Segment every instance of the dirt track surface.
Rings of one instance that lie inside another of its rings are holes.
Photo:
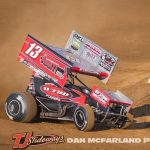
[[[16,133],[32,131],[36,134],[48,135],[53,133],[67,137],[86,137],[101,138],[116,137],[124,138],[128,137],[141,138],[145,137],[150,138],[150,86],[147,82],[150,77],[150,51],[149,47],[150,39],[150,21],[149,17],[150,13],[150,0],[124,0],[120,1],[114,0],[46,0],[26,0],[22,1],[18,0],[0,0],[0,7],[0,79],[1,79],[0,86],[0,149],[3,150],[12,149],[12,135]],[[12,122],[5,117],[3,109],[4,101],[9,93],[15,91],[25,91],[31,72],[29,69],[15,61],[20,50],[25,38],[28,33],[34,36],[38,39],[48,44],[52,44],[63,48],[72,29],[76,30],[97,43],[118,57],[119,57],[119,61],[108,85],[103,85],[101,82],[94,78],[84,77],[84,81],[91,87],[95,84],[104,89],[118,90],[118,89],[124,93],[134,101],[133,109],[133,113],[137,122],[129,129],[124,130],[108,129],[101,127],[96,127],[94,131],[86,133],[78,131],[75,127],[73,123],[63,122],[41,122],[28,124]],[[81,149],[111,149],[120,150],[136,148],[139,149],[148,150],[150,146],[150,143],[144,144],[91,144],[68,144],[49,144],[44,146],[34,147],[29,147],[28,149]]]

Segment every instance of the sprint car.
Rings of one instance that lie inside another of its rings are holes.
[[[16,92],[12,93],[7,97],[5,105],[5,111],[7,115],[11,120],[19,122],[31,122],[37,117],[51,119],[66,120],[73,121],[78,129],[84,131],[88,131],[94,128],[95,123],[110,122],[112,127],[119,128],[124,128],[130,126],[132,121],[132,118],[129,112],[132,106],[132,102],[129,98],[119,91],[114,92],[112,91],[105,91],[96,86],[91,89],[86,85],[78,78],[78,74],[81,74],[95,77],[104,83],[107,83],[117,62],[118,58],[113,55],[93,42],[81,35],[75,31],[73,31],[70,36],[68,41],[64,49],[60,48],[53,47],[53,46],[44,44],[36,39],[30,35],[28,35],[24,43],[21,51],[18,57],[18,61],[26,65],[33,71],[32,76],[28,85],[26,92]]]

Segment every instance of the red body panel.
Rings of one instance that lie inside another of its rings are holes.
[[[72,98],[73,101],[77,103],[78,103],[79,106],[85,104],[86,98],[86,96],[82,93],[74,89],[70,89],[73,91],[79,95],[80,95],[80,97]]]
[[[42,92],[46,94],[46,96],[52,99],[62,102],[71,102],[79,104],[77,105],[81,105],[85,104],[86,96],[82,93],[77,90],[73,89],[74,88],[66,89],[68,88],[63,88],[56,86],[52,83],[46,83],[40,87],[40,89]],[[78,95],[78,96],[73,97],[72,92],[72,91]]]
[[[67,79],[67,68],[71,68],[71,64],[70,64],[62,58],[55,53],[49,49],[45,45],[41,43],[29,36],[28,36],[25,41],[21,51],[18,58],[18,61],[26,63],[29,68],[30,68],[35,72],[41,75],[41,76],[45,76],[50,79],[51,79],[57,83],[59,85],[63,87]]]
[[[109,104],[110,100],[110,97],[103,91],[97,87],[94,87],[90,95],[94,100],[95,100],[101,105],[106,108]]]

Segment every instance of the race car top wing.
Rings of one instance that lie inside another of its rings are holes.
[[[65,47],[66,54],[63,54],[66,58],[72,62],[73,62],[73,66],[72,71],[82,73],[84,73],[88,75],[93,75],[99,77],[103,83],[107,83],[108,80],[112,73],[117,62],[118,58],[113,55],[104,49],[88,39],[81,35],[75,31],[72,31],[72,32]]]
[[[67,75],[71,69],[72,65],[73,65],[72,62],[71,62],[59,54],[54,51],[49,47],[37,40],[33,37],[29,35],[28,35],[26,39],[22,48],[21,52],[19,53],[18,60],[19,61],[25,64],[37,74],[49,80],[53,81],[58,85],[62,87],[63,87],[67,79]]]

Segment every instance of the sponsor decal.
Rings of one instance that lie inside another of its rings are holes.
[[[76,33],[74,34],[73,35],[73,40],[72,38],[71,48],[76,51],[78,51],[80,48],[80,44],[84,42],[83,37]]]
[[[111,98],[107,95],[105,94],[107,93],[105,93],[101,90],[99,88],[95,87],[91,93],[90,96],[97,101],[104,107],[106,108],[108,106],[110,99]]]
[[[14,140],[13,149],[24,149],[30,146],[35,146],[49,144],[57,144],[66,142],[64,141],[64,137],[62,134],[61,136],[53,134],[47,135],[33,135],[33,132],[29,133],[31,132],[27,132],[23,133],[17,133],[14,135],[13,135],[12,139]]]
[[[103,53],[103,51],[99,48],[90,42],[87,42],[85,45],[86,48],[93,51],[95,53],[101,57]]]
[[[40,62],[48,69],[53,73],[58,76],[58,77],[62,79],[64,76],[65,71],[61,68],[60,68],[58,64],[51,60],[47,58],[47,55],[43,55],[45,56],[41,56]]]
[[[101,59],[100,64],[99,62],[99,66],[103,67],[105,69],[110,72],[111,70],[114,66],[116,62],[115,58],[106,53],[103,53],[105,52],[98,47],[92,43],[88,42],[85,44],[85,47],[93,52],[93,54],[92,53],[88,53],[87,58],[88,56],[93,59],[96,57],[94,57],[95,55],[94,54],[99,55]]]
[[[104,53],[101,57],[102,61],[100,61],[99,65],[108,71],[112,71],[111,70],[114,66],[116,62],[115,58],[110,56],[109,54]]]
[[[51,96],[49,97],[53,98],[57,100],[62,99],[70,99],[72,96],[70,92],[67,92],[61,88],[55,86],[54,84],[50,83],[45,83],[45,85],[42,85],[40,88],[40,90],[48,96]]]
[[[83,52],[84,59],[85,59],[94,63],[97,62],[97,58],[99,57],[96,57],[96,54],[89,50],[87,50]]]
[[[74,62],[81,63],[79,59],[72,55],[66,55],[66,58],[72,62]]]
[[[80,41],[80,42],[84,42],[83,37],[76,33],[72,35],[74,36],[73,37]]]
[[[73,50],[78,51],[80,49],[80,45],[78,41],[79,40],[74,39],[72,42],[71,46]]]

